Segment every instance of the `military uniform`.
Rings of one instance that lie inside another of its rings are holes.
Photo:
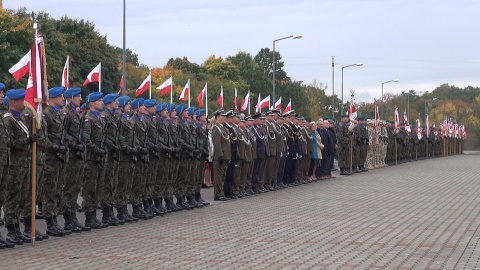
[[[214,199],[223,201],[228,200],[224,195],[223,189],[226,172],[229,160],[231,160],[231,155],[230,138],[228,130],[220,123],[215,123],[212,128],[212,137],[214,148],[213,158],[214,180]],[[222,110],[215,112],[215,116],[222,115],[227,115]]]
[[[351,130],[354,128],[353,124],[349,125],[345,122],[341,122],[338,127],[336,135],[337,135],[337,140],[339,147],[338,165],[340,168],[340,173],[348,175],[351,174],[350,169],[350,147],[352,134]]]
[[[190,170],[193,164],[193,153],[194,147],[191,143],[190,139],[191,133],[190,128],[190,124],[184,119],[180,119],[178,123],[178,135],[179,145],[181,149],[180,156],[180,160],[178,174],[176,191],[177,203],[177,207],[181,207],[184,209],[191,209],[195,206],[189,204],[186,200],[187,191],[189,180],[191,179]],[[179,108],[183,108],[179,105],[176,110],[179,115],[186,109],[186,106],[183,107],[184,109],[177,109]]]
[[[279,169],[275,166],[276,160],[276,153],[277,155],[276,147],[277,143],[276,142],[276,134],[274,125],[273,121],[267,120],[265,125],[266,135],[266,139],[268,147],[268,154],[266,158],[265,164],[264,181],[264,186],[266,189],[275,190],[274,187],[276,181],[277,173],[277,169]],[[271,115],[275,114],[272,112],[267,112],[267,114]]]
[[[263,170],[267,153],[266,136],[262,128],[258,125],[254,124],[252,128],[256,138],[256,149],[252,150],[256,152],[253,168],[252,183],[252,187],[253,191],[258,193],[262,191],[262,184]],[[258,114],[253,117],[260,117]]]

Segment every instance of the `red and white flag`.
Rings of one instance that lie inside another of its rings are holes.
[[[217,100],[218,103],[221,109],[225,108],[224,107],[224,103],[223,90],[223,86],[221,86],[221,91]]]
[[[207,81],[204,87],[197,97],[198,106],[200,107],[204,107],[205,106],[204,101],[204,100],[207,95]]]
[[[139,87],[136,89],[135,94],[137,97],[146,91],[151,89],[151,73],[149,73],[149,74]]]
[[[122,75],[119,83],[119,89],[117,93],[119,95],[123,94],[122,93],[123,87],[124,86],[123,83],[123,77]]]
[[[284,114],[287,113],[287,112],[292,110],[291,100],[290,98],[289,102],[283,111]]]
[[[171,94],[173,89],[172,84],[173,86],[173,80],[171,75],[167,80],[158,87],[156,89],[161,91],[159,92],[160,96],[162,96],[170,92]]]
[[[237,94],[237,90],[235,87],[234,105],[234,110],[238,110],[238,99]]]
[[[242,102],[240,109],[240,111],[246,111],[250,102],[250,93],[249,91]]]
[[[9,69],[9,71],[15,79],[17,81],[18,81],[23,77],[30,71],[31,51],[31,49],[26,55],[21,58],[19,62],[14,65],[13,67]]]
[[[69,86],[69,57],[68,55],[63,69],[62,76],[62,82],[61,86],[68,90]]]
[[[189,98],[190,88],[190,80],[188,80],[181,93],[179,99],[182,101],[187,101],[188,96]]]
[[[410,127],[408,119],[405,110],[404,113],[404,121],[405,129],[407,132],[411,132],[411,127]]]
[[[356,107],[354,103],[354,99],[352,98],[350,105],[347,111],[347,115],[349,115],[349,119],[352,120],[350,121],[357,120],[358,116],[357,115],[357,111]]]
[[[101,63],[99,63],[88,75],[83,84],[83,86],[84,86],[90,83],[95,82],[100,82],[101,78]]]
[[[400,122],[399,118],[398,107],[396,107],[395,110],[395,122],[394,127],[397,128],[395,129],[400,128]]]
[[[37,127],[41,126],[42,111],[42,107],[41,103],[48,97],[48,92],[46,88],[46,70],[44,69],[45,63],[44,55],[42,54],[43,40],[40,38],[36,37],[34,42],[32,46],[31,55],[31,73],[30,71],[31,80],[29,77],[29,85],[27,85],[27,89],[24,100],[27,105],[38,115],[36,117],[37,121]]]
[[[426,118],[426,124],[425,122],[426,129],[426,133],[428,139],[430,132],[430,130],[429,117],[427,113]]]
[[[277,109],[281,110],[282,109],[282,105],[281,96],[275,103],[275,109]]]
[[[419,140],[422,139],[422,132],[421,123],[419,119],[416,120],[417,130],[417,137]]]
[[[270,106],[270,95],[268,96],[262,100],[260,102],[260,109],[267,108],[271,107]]]

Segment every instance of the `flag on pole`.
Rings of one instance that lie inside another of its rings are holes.
[[[171,75],[167,80],[158,87],[156,89],[161,91],[159,92],[160,96],[162,96],[170,92],[171,94],[173,89],[172,86],[173,82],[172,77]]]
[[[419,119],[416,120],[417,128],[417,137],[419,140],[422,139],[422,132],[421,123]]]
[[[426,121],[425,126],[426,124],[426,130],[427,138],[429,137],[430,131],[429,117],[427,113],[426,117]]]
[[[36,37],[31,52],[31,70],[26,92],[25,99],[25,103],[34,113],[37,120],[37,128],[41,128],[41,119],[43,114],[42,109],[42,103],[46,103],[46,99],[48,96],[46,75],[45,64],[45,56],[43,46],[43,42],[42,38]]]
[[[61,86],[68,90],[69,86],[69,57],[68,55],[63,69],[62,76],[62,82]]]
[[[224,107],[224,103],[223,90],[223,86],[221,86],[221,91],[219,96],[217,100],[218,103],[221,109],[225,108]]]
[[[141,95],[141,94],[150,89],[151,85],[151,73],[149,73],[149,74],[139,87],[136,89],[135,94],[137,96]]]
[[[292,110],[291,101],[291,100],[290,98],[289,102],[283,111],[284,114],[287,113],[287,112]]]
[[[394,126],[396,129],[400,128],[400,122],[399,118],[398,107],[395,107],[395,122]]]
[[[352,94],[352,98],[350,104],[350,105],[347,111],[347,115],[349,115],[349,119],[353,121],[353,120],[357,120],[358,116],[357,115],[357,110],[355,104],[355,100]]]
[[[119,83],[119,89],[117,93],[119,95],[123,94],[122,93],[123,87],[123,81],[124,79],[122,75]]]
[[[240,109],[241,112],[246,111],[250,102],[250,93],[249,91],[242,102]]]
[[[30,71],[30,68],[31,54],[32,56],[31,49],[26,55],[21,58],[19,62],[9,69],[9,71],[15,79],[17,81],[18,81],[23,77]]]
[[[205,96],[206,98],[207,90],[207,82],[204,87],[197,97],[198,106],[200,107],[204,107],[205,106],[204,101]]]
[[[261,95],[259,92],[257,104],[255,106],[255,113],[257,113],[261,112],[260,103],[261,105]]]
[[[84,87],[86,85],[93,82],[98,82],[100,81],[101,63],[99,63],[88,75],[83,84]]]
[[[238,99],[237,94],[237,90],[235,87],[234,105],[234,109],[235,111],[238,110]]]
[[[260,109],[267,108],[271,107],[270,106],[270,95],[268,96],[262,100],[260,102]]]
[[[282,109],[282,105],[281,96],[275,103],[275,109],[277,109],[281,110]]]
[[[405,110],[404,113],[404,121],[405,129],[407,132],[411,132],[411,127],[410,127],[408,119]]]
[[[183,101],[187,101],[188,95],[189,97],[190,89],[190,80],[188,80],[182,91],[180,95],[179,100]]]

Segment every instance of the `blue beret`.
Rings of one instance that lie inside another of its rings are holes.
[[[138,98],[136,99],[131,102],[131,106],[133,109],[137,109],[141,106],[143,105],[144,101],[144,99],[142,98]]]
[[[188,115],[192,116],[195,112],[196,110],[196,108],[195,107],[191,107],[187,109]]]
[[[98,100],[103,97],[103,93],[101,92],[94,92],[90,93],[86,98],[86,102],[88,103],[89,102],[94,102]]]
[[[177,113],[178,114],[182,113],[183,111],[187,109],[187,105],[183,103],[181,104],[179,104],[175,109],[175,110]]]
[[[114,93],[112,93],[105,95],[103,98],[103,100],[104,104],[108,104],[112,102],[118,98],[119,97],[118,94]]]
[[[154,99],[146,99],[144,102],[145,107],[151,107],[155,106],[156,102],[156,100]]]
[[[176,105],[174,104],[168,104],[167,107],[167,111],[170,112],[171,112],[176,109]]]
[[[8,105],[8,97],[7,96],[3,98],[3,100],[2,104],[4,105]]]
[[[8,99],[15,100],[24,99],[26,92],[25,90],[21,89],[10,89],[7,93],[7,95]]]
[[[5,88],[5,84],[4,83],[0,83],[0,91],[3,91]]]
[[[67,90],[64,93],[64,97],[67,98],[72,98],[76,96],[81,94],[81,88],[71,88]]]
[[[119,104],[119,106],[123,107],[124,106],[129,103],[130,99],[130,97],[128,96],[122,96],[118,98]]]
[[[194,113],[199,117],[203,115],[206,115],[206,110],[204,109],[199,109],[201,110],[198,110]]]
[[[82,110],[86,110],[86,105],[88,104],[84,103],[80,106],[81,111]]]
[[[159,112],[165,109],[167,109],[168,104],[165,102],[163,102],[159,104],[156,106],[156,112]]]
[[[49,96],[50,98],[54,98],[58,97],[65,92],[65,88],[63,87],[53,87],[48,90]]]

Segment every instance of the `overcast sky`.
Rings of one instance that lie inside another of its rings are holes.
[[[291,78],[308,84],[316,80],[328,85],[328,95],[332,90],[332,76],[331,57],[335,55],[335,93],[341,97],[341,81],[342,67],[361,62],[364,66],[344,68],[344,99],[349,98],[349,90],[354,89],[356,93],[356,100],[370,102],[380,97],[382,83],[394,79],[399,79],[398,83],[384,84],[384,92],[399,93],[404,90],[431,91],[442,83],[448,83],[461,87],[470,86],[480,86],[480,39],[479,35],[480,17],[480,1],[476,0],[297,0],[185,0],[181,1],[127,0],[127,47],[139,55],[139,61],[151,67],[163,67],[169,58],[186,56],[193,62],[201,63],[210,55],[226,57],[243,50],[255,56],[264,47],[272,48],[273,40],[298,33],[304,36],[298,40],[289,39],[276,42],[276,49],[282,56],[285,65],[284,69]],[[98,31],[113,45],[122,47],[122,0],[3,0],[4,8],[15,9],[26,6],[28,11],[45,11],[55,18],[63,16],[93,21]]]

